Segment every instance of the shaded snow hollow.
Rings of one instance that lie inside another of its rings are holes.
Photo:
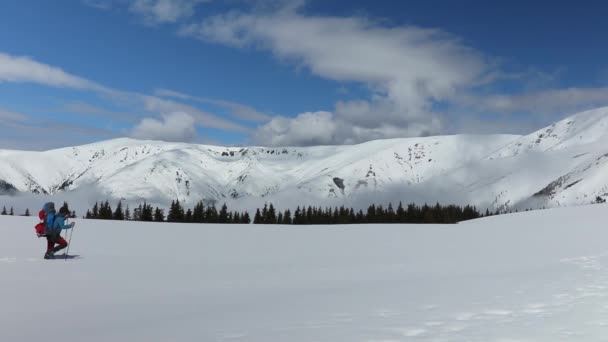
[[[65,341],[366,341],[599,341],[608,336],[608,233],[604,226],[608,218],[608,205],[595,205],[530,212],[486,218],[455,225],[380,225],[295,227],[291,226],[156,224],[78,220],[70,253],[82,255],[82,259],[43,261],[43,241],[34,237],[33,218],[0,216],[0,233],[4,241],[0,251],[0,304],[0,341]]]

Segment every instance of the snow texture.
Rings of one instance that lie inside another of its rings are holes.
[[[608,231],[604,230],[608,214],[607,204],[562,208],[497,216],[454,225],[374,225],[293,227],[289,226],[160,224],[79,220],[74,232],[70,254],[80,254],[81,259],[43,261],[44,240],[35,239],[33,218],[0,216],[0,230],[4,243],[0,251],[0,304],[0,340],[13,342],[56,341],[74,342],[87,341],[377,341],[602,341],[608,334]]]

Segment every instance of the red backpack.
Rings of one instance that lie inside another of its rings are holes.
[[[40,210],[38,214],[38,216],[41,221],[41,222],[36,225],[35,228],[36,234],[39,236],[37,237],[45,236],[46,224],[46,215],[44,211],[45,210]]]

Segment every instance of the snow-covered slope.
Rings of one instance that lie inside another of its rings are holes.
[[[224,147],[127,139],[118,139],[93,144],[44,152],[0,151],[0,193],[29,192],[68,195],[74,191],[89,189],[99,194],[98,198],[123,199],[136,201],[147,200],[166,205],[175,198],[190,204],[201,199],[207,200],[241,202],[255,199],[258,206],[262,200],[292,205],[295,200],[319,203],[324,200],[332,204],[368,203],[372,201],[414,201],[471,203],[483,208],[506,210],[590,203],[597,197],[608,195],[608,177],[604,169],[608,147],[608,108],[601,108],[574,115],[527,136],[499,135],[463,135],[381,140],[350,146],[286,147]]]
[[[0,250],[0,303],[0,340],[14,342],[60,341],[64,342],[139,341],[218,341],[279,342],[328,341],[334,342],[405,341],[533,341],[538,342],[604,341],[608,333],[608,231],[603,223],[608,220],[608,205],[594,205],[502,215],[448,226],[432,225],[379,225],[287,227],[279,226],[155,224],[78,220],[69,254],[79,254],[81,259],[43,261],[45,241],[34,238],[33,218],[0,216],[0,234],[5,242]]]

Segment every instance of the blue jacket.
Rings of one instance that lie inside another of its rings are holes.
[[[59,235],[61,232],[61,230],[68,229],[72,228],[74,226],[70,225],[66,225],[65,222],[66,217],[62,214],[59,213],[54,216],[52,225],[51,227],[47,227],[46,232],[47,235]]]

